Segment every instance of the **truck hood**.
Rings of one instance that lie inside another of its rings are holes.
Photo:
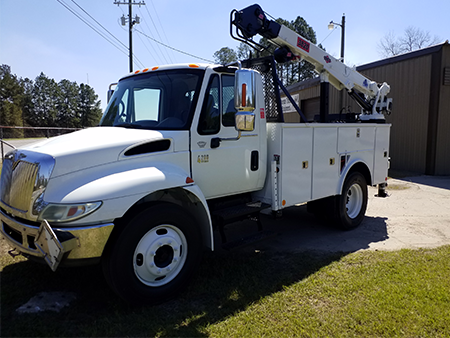
[[[174,137],[177,138],[182,137],[182,133],[188,135],[188,131],[159,131],[135,129],[129,129],[117,127],[96,127],[82,130],[53,138],[26,146],[21,148],[27,150],[47,154],[51,156],[55,159],[55,164],[52,176],[55,177],[68,173],[124,159],[124,152],[134,146],[152,143],[167,139],[171,139],[171,144],[168,150],[175,151],[175,143],[182,147],[179,151],[188,147],[187,142],[175,142]]]

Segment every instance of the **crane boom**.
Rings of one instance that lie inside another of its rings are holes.
[[[325,51],[291,29],[268,18],[260,6],[256,4],[239,11],[233,10],[231,14],[231,35],[236,39],[258,49],[263,47],[254,41],[253,37],[258,34],[267,39],[278,47],[274,55],[277,62],[285,62],[300,57],[312,64],[320,75],[322,80],[330,83],[339,90],[346,89],[351,97],[355,99],[364,111],[360,116],[361,120],[384,120],[384,113],[390,114],[393,99],[386,98],[391,89],[387,83],[378,84],[336,59]],[[233,34],[232,25],[236,26],[236,35]]]

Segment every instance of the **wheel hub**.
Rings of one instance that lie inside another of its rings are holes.
[[[181,270],[186,260],[187,246],[187,242],[185,237],[181,231],[177,227],[170,225],[162,225],[152,229],[145,234],[137,245],[134,255],[134,270],[137,277],[145,284],[149,286],[160,286],[166,284],[176,277]]]
[[[154,259],[154,262],[157,267],[162,268],[169,266],[172,262],[174,257],[174,252],[173,248],[169,245],[163,245],[163,246],[157,249]]]
[[[353,184],[347,192],[347,200],[346,205],[347,215],[352,219],[356,218],[358,215],[362,207],[363,203],[363,192],[361,187],[357,184]]]

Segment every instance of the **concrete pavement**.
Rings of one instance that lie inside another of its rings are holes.
[[[389,179],[387,191],[390,197],[384,198],[375,197],[377,189],[369,186],[369,201],[365,219],[358,228],[348,231],[342,231],[316,218],[306,210],[306,205],[284,209],[282,218],[275,220],[268,216],[263,217],[264,230],[273,231],[279,234],[273,238],[237,250],[286,251],[314,251],[337,252],[352,252],[362,250],[396,250],[406,248],[431,248],[450,244],[450,177],[419,176],[401,179]],[[235,238],[256,230],[256,222],[246,221],[232,224],[225,230],[228,238]],[[215,242],[220,246],[220,241]]]

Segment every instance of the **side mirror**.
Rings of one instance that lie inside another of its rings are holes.
[[[113,83],[109,85],[109,88],[107,94],[107,102],[108,104],[110,100],[118,83]],[[114,88],[114,89],[112,88],[113,86]]]
[[[108,104],[114,92],[114,90],[110,90],[112,89],[108,90],[107,95],[107,102]]]
[[[255,108],[256,75],[254,71],[245,69],[241,69],[236,71],[235,76],[235,93],[234,98],[235,108],[238,112],[241,111],[253,111]]]
[[[255,114],[252,112],[248,112],[240,111],[235,114],[235,127],[238,132],[238,136],[234,138],[215,138],[211,139],[211,148],[216,148],[220,146],[220,142],[225,141],[236,141],[243,137],[254,136],[258,135],[241,135],[241,132],[246,131],[246,132],[250,131],[254,131],[255,127]]]
[[[244,112],[237,112],[235,115],[235,126],[236,130],[241,131],[253,131],[255,128],[255,115],[254,113]]]

